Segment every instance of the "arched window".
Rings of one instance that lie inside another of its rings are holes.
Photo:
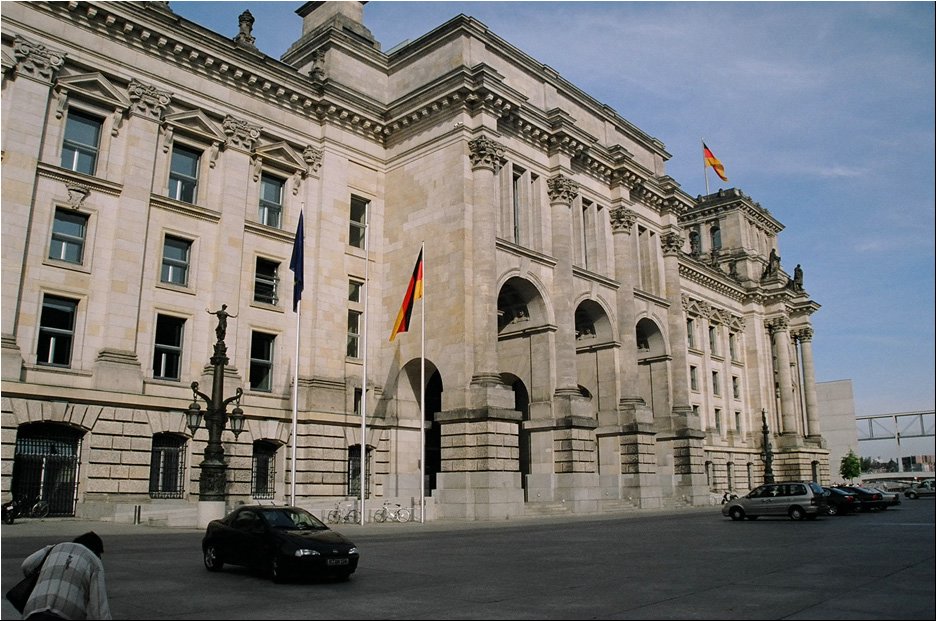
[[[720,226],[716,223],[717,224],[713,224],[710,230],[711,240],[711,247],[713,252],[720,250],[722,247],[722,243],[720,230]]]
[[[185,456],[187,440],[184,436],[172,433],[158,433],[153,435],[150,470],[149,496],[153,498],[183,498],[185,491],[184,479],[185,475]]]
[[[264,440],[258,440],[253,443],[253,452],[251,478],[251,494],[254,499],[273,499],[275,495],[276,471],[275,463],[278,446],[272,442]]]

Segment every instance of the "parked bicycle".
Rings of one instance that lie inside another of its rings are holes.
[[[406,522],[410,521],[412,514],[410,509],[403,507],[397,503],[392,503],[385,501],[383,506],[376,510],[373,517],[375,522],[382,523],[387,521]]]
[[[16,517],[25,517],[42,518],[47,516],[51,510],[48,502],[36,497],[31,500],[27,500],[24,496],[12,500],[2,505],[2,519],[5,524],[14,524]]]
[[[328,512],[326,520],[330,523],[359,523],[359,513],[354,502],[347,502],[343,503],[339,501],[334,509]]]

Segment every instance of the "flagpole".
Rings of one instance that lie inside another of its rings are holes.
[[[705,152],[705,146],[704,139],[700,138],[703,148],[703,172],[705,183],[705,194],[708,195],[709,193],[709,185],[707,177],[707,166]]]
[[[366,473],[367,469],[366,454],[366,424],[367,402],[367,365],[368,355],[367,338],[368,332],[367,328],[368,312],[369,282],[369,209],[365,213],[364,231],[365,235],[365,266],[364,289],[364,305],[362,338],[363,354],[362,377],[361,416],[360,472],[360,506],[359,519],[362,526],[365,522],[366,490]]]
[[[292,439],[291,456],[290,499],[290,505],[295,506],[296,500],[297,442],[298,381],[300,343],[301,291],[299,297],[294,300],[296,308],[296,324],[294,370],[293,387],[291,434]],[[301,274],[304,281],[304,265],[297,265],[295,274]],[[300,223],[302,223],[304,212],[304,201],[301,205],[300,218]],[[302,239],[293,243],[304,244],[304,231],[302,231]],[[304,263],[304,251],[298,254]],[[297,229],[297,238],[300,233]]]
[[[426,285],[426,271],[425,241],[421,245],[420,255],[422,259],[422,271],[421,338],[421,369],[420,392],[420,495],[420,522],[425,523],[425,396],[425,338],[426,298],[427,294]]]

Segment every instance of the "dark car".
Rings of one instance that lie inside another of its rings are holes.
[[[860,504],[857,495],[844,490],[830,487],[825,489],[826,511],[828,515],[843,515],[855,512],[859,509]]]
[[[220,571],[225,563],[257,569],[278,582],[290,577],[333,577],[347,580],[356,569],[359,559],[358,549],[351,541],[330,528],[304,509],[288,506],[241,506],[221,519],[211,521],[208,525],[202,543],[205,568],[211,571]]]
[[[886,503],[881,492],[867,488],[858,486],[832,486],[838,489],[857,495],[859,503],[859,507],[861,511],[869,511],[873,509],[879,509],[885,506]]]

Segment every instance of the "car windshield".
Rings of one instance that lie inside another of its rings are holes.
[[[328,528],[319,520],[305,510],[293,508],[282,508],[263,511],[262,515],[265,522],[272,528],[287,530],[323,530]]]

